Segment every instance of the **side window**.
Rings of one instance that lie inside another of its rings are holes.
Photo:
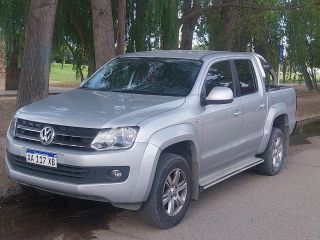
[[[253,67],[253,66],[250,60],[236,60],[234,61],[237,71],[239,80],[240,88],[240,92],[241,96],[251,94],[257,92],[258,89],[257,84],[255,73]]]
[[[231,69],[229,61],[222,61],[224,62],[219,62],[212,65],[209,70],[205,79],[205,83],[206,95],[207,96],[214,87],[229,87],[233,92],[233,81]]]

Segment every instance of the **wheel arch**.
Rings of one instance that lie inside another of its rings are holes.
[[[199,194],[199,181],[198,179],[199,167],[197,155],[197,149],[195,143],[191,140],[185,140],[187,141],[178,142],[169,146],[161,151],[163,152],[161,153],[172,153],[177,154],[181,156],[185,159],[186,159],[189,166],[191,170],[192,182],[192,191],[191,198],[194,200],[198,200]]]
[[[179,154],[186,159],[190,167],[192,174],[192,199],[197,200],[199,195],[199,186],[198,182],[199,176],[198,176],[200,164],[200,143],[197,137],[197,132],[194,126],[190,124],[181,124],[177,125],[174,125],[156,132],[150,137],[146,151],[141,164],[140,172],[137,183],[136,188],[132,197],[133,202],[137,199],[141,199],[141,194],[144,194],[142,201],[147,200],[153,183],[155,174],[160,157],[163,152]]]
[[[285,142],[288,143],[289,137],[289,115],[287,111],[287,108],[285,103],[277,103],[271,107],[266,118],[266,119],[264,127],[264,136],[261,144],[259,148],[257,153],[260,154],[264,152],[268,144],[271,134],[273,126],[274,127],[281,129],[284,133],[286,140]],[[287,152],[287,148],[288,148],[287,143],[286,147],[286,154]]]

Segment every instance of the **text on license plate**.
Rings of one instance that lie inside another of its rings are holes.
[[[26,161],[29,163],[45,166],[50,167],[57,168],[57,154],[40,151],[33,150],[29,149],[27,149],[26,154]]]

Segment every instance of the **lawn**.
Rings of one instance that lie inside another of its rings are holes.
[[[301,84],[303,83],[304,85],[304,81],[302,73],[292,73],[291,78],[290,80],[289,75],[289,73],[286,74],[286,78],[285,82],[288,83],[297,83]],[[280,72],[280,83],[283,83],[283,74],[284,73]],[[320,73],[317,73],[317,82],[320,83]]]
[[[51,66],[49,81],[49,84],[52,86],[71,87],[80,85],[80,79],[76,79],[76,73],[73,69],[73,65],[71,64],[64,64],[62,68],[62,64],[54,63]],[[87,66],[83,71],[83,72],[86,77],[87,73]]]

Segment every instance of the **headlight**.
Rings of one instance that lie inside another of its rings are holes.
[[[110,150],[127,149],[132,147],[134,143],[139,130],[139,128],[137,127],[122,127],[118,128],[102,130],[101,130],[91,143],[91,147],[97,150]]]
[[[15,114],[11,120],[9,127],[9,132],[12,137],[15,137],[16,126],[17,122],[17,113],[15,113]]]

